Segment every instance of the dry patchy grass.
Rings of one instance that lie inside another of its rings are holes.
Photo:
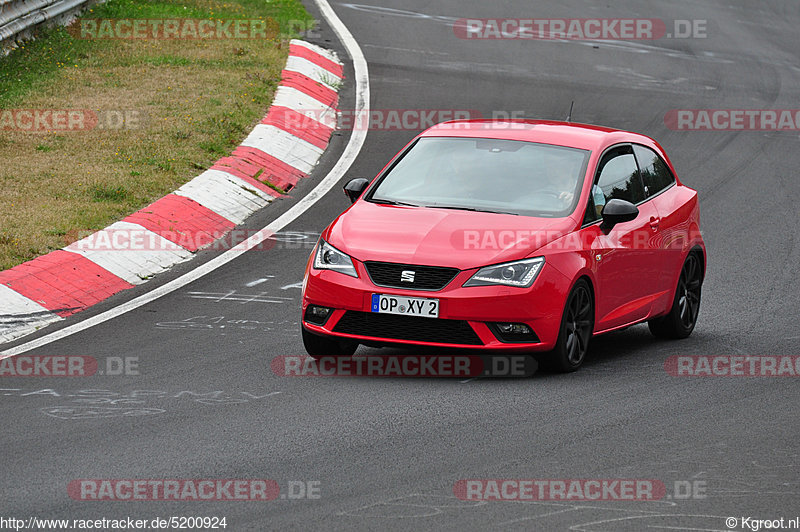
[[[20,75],[20,84],[30,84],[24,91],[13,85],[0,86],[0,109],[91,109],[103,116],[120,112],[137,119],[120,128],[54,133],[0,132],[0,271],[63,246],[82,231],[100,229],[177,188],[232,150],[267,111],[289,48],[283,40],[169,40],[72,42],[63,30],[55,30],[53,54],[47,54],[47,38],[28,46],[33,60],[55,61],[58,65],[36,65],[44,74],[27,79]],[[238,17],[251,16],[260,8],[250,0],[229,1],[224,4],[209,0],[195,0],[181,3],[222,17],[226,9]],[[109,2],[110,15],[99,8],[92,16],[125,18],[136,16],[119,10],[125,6],[149,17],[159,4],[145,0],[125,0],[117,4]],[[306,16],[295,0],[281,2],[299,15],[282,13],[282,18]]]

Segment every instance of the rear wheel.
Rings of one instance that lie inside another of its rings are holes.
[[[348,357],[353,355],[359,345],[357,342],[313,334],[301,326],[302,330],[302,338],[305,349],[310,356],[315,359],[319,359],[325,357]]]
[[[702,280],[702,265],[700,257],[696,252],[692,252],[688,256],[682,268],[670,313],[665,316],[648,321],[650,332],[657,337],[675,339],[680,339],[688,337],[694,329],[698,315],[701,297]]]
[[[540,360],[544,366],[557,371],[570,372],[577,370],[582,364],[588,351],[589,342],[593,332],[594,322],[594,309],[592,295],[588,283],[581,278],[572,289],[567,299],[555,348],[552,352],[543,355]]]

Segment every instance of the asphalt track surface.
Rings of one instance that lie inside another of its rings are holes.
[[[793,109],[800,100],[800,15],[796,1],[626,1],[613,4],[569,0],[537,4],[534,13],[527,2],[387,1],[364,4],[331,4],[360,44],[369,65],[373,109],[475,109],[485,114],[516,111],[535,118],[562,119],[575,99],[574,120],[632,130],[655,137],[665,147],[684,182],[698,190],[709,262],[699,322],[691,338],[676,342],[655,340],[642,325],[594,339],[586,365],[574,375],[540,374],[522,379],[291,378],[274,375],[269,364],[275,356],[304,354],[299,334],[299,283],[311,244],[282,243],[269,250],[253,250],[184,288],[126,314],[27,354],[138,358],[139,375],[74,378],[3,378],[1,388],[0,516],[143,518],[189,515],[226,516],[229,530],[296,529],[379,529],[642,530],[650,528],[726,530],[725,517],[789,518],[800,514],[800,427],[798,381],[794,378],[677,378],[663,370],[670,355],[797,355],[800,330],[798,212],[800,153],[798,132],[680,132],[667,129],[663,116],[671,109]],[[450,25],[458,17],[631,17],[708,20],[708,38],[628,42],[466,41],[455,38]],[[289,481],[319,481],[320,499],[261,502],[92,502],[71,500],[66,490],[70,480],[83,479],[274,478],[285,492]],[[706,497],[654,501],[538,502],[465,502],[452,496],[455,481],[470,478],[605,479],[660,479],[673,496],[675,482],[702,482]],[[372,177],[417,131],[371,131],[348,177]],[[338,186],[286,229],[314,236],[348,205]],[[69,325],[125,301],[198,265],[195,260],[163,278],[115,297],[65,322]],[[336,135],[319,168],[294,193],[299,198],[327,174],[347,142],[347,131]],[[246,228],[260,229],[293,203],[277,202],[249,220]],[[317,41],[348,57],[325,21]],[[343,86],[341,108],[352,106],[354,86]],[[129,407],[152,413],[138,416],[119,415]],[[358,356],[379,352],[361,347]]]

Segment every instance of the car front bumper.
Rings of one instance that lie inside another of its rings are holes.
[[[302,304],[303,327],[315,334],[352,339],[368,345],[405,345],[474,348],[507,352],[531,352],[552,350],[556,342],[570,280],[556,269],[545,264],[531,287],[485,286],[466,288],[462,286],[478,269],[461,271],[444,289],[436,291],[414,290],[376,286],[371,280],[363,263],[354,260],[358,278],[327,270],[307,269]],[[439,318],[401,316],[371,312],[372,294],[380,294],[439,299]],[[516,342],[498,332],[494,323],[521,323],[527,325],[535,335]],[[323,321],[307,315],[309,304],[333,309]]]

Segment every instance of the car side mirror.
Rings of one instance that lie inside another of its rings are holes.
[[[617,224],[634,220],[638,216],[639,212],[638,208],[630,202],[622,199],[612,199],[607,202],[602,211],[602,222],[600,227],[603,232],[607,233]]]
[[[369,184],[369,180],[362,178],[357,178],[349,181],[343,188],[345,195],[350,199],[351,203],[355,203],[355,202],[362,194]]]

